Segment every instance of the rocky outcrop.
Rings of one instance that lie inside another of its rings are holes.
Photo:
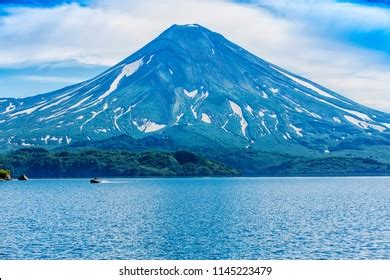
[[[7,181],[12,180],[11,174],[9,170],[0,169],[0,180],[5,180]]]

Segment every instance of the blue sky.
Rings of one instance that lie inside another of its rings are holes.
[[[234,1],[206,0],[146,0],[142,1],[94,0],[65,1],[57,0],[0,0],[0,97],[24,97],[57,89],[92,77],[140,48],[172,24],[199,23],[223,35],[261,57],[291,71],[317,82],[366,105],[385,111],[390,112],[390,93],[387,85],[390,78],[390,1],[280,0],[238,0]]]
[[[68,4],[71,3],[76,2],[83,5],[86,5],[92,2],[92,1],[87,0],[83,1],[81,0],[77,1],[71,0],[1,0],[0,4],[5,5],[18,6],[22,6],[43,7],[51,7],[68,3]]]

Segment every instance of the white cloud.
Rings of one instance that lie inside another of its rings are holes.
[[[33,75],[22,75],[17,78],[19,78],[23,80],[30,81],[46,83],[76,83],[80,82],[80,78],[78,77],[67,77],[61,76]]]
[[[291,71],[304,76],[366,105],[390,112],[390,100],[387,90],[387,83],[390,79],[390,65],[383,63],[385,57],[378,53],[357,48],[329,39],[314,33],[307,21],[292,20],[291,17],[303,15],[310,6],[304,5],[305,1],[301,1],[301,10],[283,1],[272,1],[272,6],[263,7],[237,4],[218,0],[174,0],[156,1],[148,0],[140,1],[99,0],[91,7],[81,7],[75,4],[48,9],[15,9],[10,11],[11,14],[0,22],[0,65],[31,64],[74,59],[80,62],[107,65],[112,65],[143,46],[172,24],[198,23],[224,35],[229,39],[261,57]],[[343,8],[344,20],[340,19],[337,24],[354,25],[358,19],[368,27],[380,25],[382,27],[388,24],[387,18],[380,9],[374,11],[358,7]],[[329,10],[317,15],[322,20],[333,18],[340,10]],[[321,1],[322,5],[332,6],[331,1]],[[290,17],[281,15],[279,11],[285,11]]]
[[[337,2],[333,0],[318,0],[314,1],[308,0],[297,0],[293,1],[283,0],[274,0],[270,1],[264,0],[253,1],[263,7],[267,8],[275,14],[297,20],[306,20],[312,23],[312,27],[324,26],[334,30],[347,28],[371,30],[369,29],[390,28],[390,16],[389,9],[372,6],[368,6],[343,2]]]

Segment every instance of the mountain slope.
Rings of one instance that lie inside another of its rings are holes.
[[[363,106],[323,87],[258,58],[221,36],[198,25],[174,25],[142,49],[93,79],[53,92],[23,99],[0,99],[0,147],[7,148],[26,146],[44,146],[50,148],[82,141],[96,141],[126,134],[134,138],[143,138],[149,136],[172,139],[178,146],[195,147],[228,147],[283,151],[298,150],[312,150],[323,153],[349,148],[360,143],[371,145],[390,145],[390,115]]]

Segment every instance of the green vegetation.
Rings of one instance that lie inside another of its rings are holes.
[[[240,170],[241,174],[247,176],[327,176],[372,175],[390,175],[390,151],[387,145],[380,145],[370,146],[361,144],[356,146],[351,145],[345,150],[332,150],[330,154],[325,154],[321,151],[307,149],[300,146],[289,146],[283,147],[279,145],[276,150],[261,150],[252,148],[246,149],[240,149],[229,143],[224,139],[226,147],[220,146],[216,147],[206,144],[212,140],[193,136],[193,142],[197,143],[198,147],[185,147],[184,149],[205,156],[210,159],[220,162]],[[111,151],[117,149],[135,151],[141,152],[147,150],[164,150],[168,152],[172,152],[183,146],[175,143],[172,137],[167,136],[159,139],[152,135],[142,139],[135,139],[129,136],[123,135],[99,141],[76,142],[68,146],[57,148],[63,150],[74,151],[78,149],[94,149]],[[183,137],[183,143],[189,141],[187,131],[180,133],[176,130],[176,141],[178,135]],[[266,147],[272,147],[272,143],[267,143]]]
[[[11,174],[9,170],[1,169],[0,170],[0,180],[10,180],[11,178]]]
[[[137,152],[105,150],[90,150],[63,151],[51,151],[41,148],[23,148],[0,156],[0,168],[5,168],[10,170],[15,174],[26,174],[30,177],[34,178],[67,177],[130,177],[153,176],[234,176],[239,175],[238,171],[215,161],[208,160],[207,158],[185,151],[171,152],[161,152],[155,151],[141,152]]]
[[[339,155],[305,156],[248,150],[246,151],[240,150],[232,150],[227,153],[222,151],[216,152],[207,152],[208,158],[222,162],[229,166],[233,166],[242,172],[242,174],[249,176],[342,176],[377,175],[390,175],[390,165],[389,161],[383,162],[373,158],[360,157],[355,155]]]
[[[131,177],[154,176],[236,176],[240,175],[251,176],[339,176],[362,175],[390,175],[390,163],[381,161],[376,158],[361,157],[344,155],[304,156],[281,153],[258,151],[248,149],[244,150],[240,149],[232,150],[200,149],[195,152],[181,151],[142,151],[132,152],[124,150],[94,149],[80,149],[51,151],[41,148],[24,148],[0,156],[0,172],[0,178],[4,178],[6,172],[18,175],[25,174],[32,178],[87,177]]]

